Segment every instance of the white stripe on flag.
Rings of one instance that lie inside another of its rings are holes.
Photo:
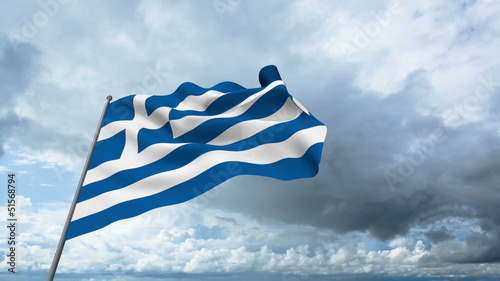
[[[197,96],[193,95],[188,96],[174,108],[178,110],[187,110],[200,111],[204,111],[216,100],[227,93],[211,90]]]
[[[150,146],[145,149],[139,154],[135,153],[123,154],[121,158],[105,162],[97,167],[88,171],[85,179],[84,186],[107,178],[123,170],[137,168],[157,161],[164,157],[177,148],[186,144],[184,143],[158,143]]]

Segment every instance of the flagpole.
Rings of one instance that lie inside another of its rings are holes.
[[[78,199],[85,177],[90,161],[92,155],[94,151],[95,147],[107,110],[109,104],[112,99],[112,96],[107,96],[105,105],[93,139],[83,170],[78,185],[77,189],[64,226],[54,258],[49,272],[48,281],[53,281],[54,276],[64,247],[68,230]]]

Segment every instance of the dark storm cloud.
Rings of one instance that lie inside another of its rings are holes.
[[[435,243],[438,243],[444,241],[450,240],[455,238],[456,237],[452,234],[450,232],[446,227],[442,226],[439,230],[434,230],[426,232],[425,235],[428,239]]]
[[[236,180],[210,201],[214,206],[225,206],[250,213],[256,216],[276,219],[290,223],[302,224],[333,229],[341,233],[353,231],[366,231],[383,240],[406,234],[414,226],[432,223],[448,217],[477,218],[484,233],[474,234],[467,238],[467,249],[459,260],[446,255],[441,255],[442,260],[460,262],[498,261],[500,250],[498,227],[500,223],[500,197],[498,188],[500,164],[500,136],[491,127],[488,120],[453,128],[446,127],[441,118],[420,113],[417,109],[421,101],[433,93],[423,71],[418,71],[407,77],[403,90],[384,98],[378,98],[353,86],[351,75],[333,72],[331,81],[323,88],[303,88],[302,92],[313,92],[318,98],[308,109],[328,126],[329,131],[325,145],[320,172],[315,178],[289,182],[283,182],[267,179]],[[455,238],[449,233],[442,229],[425,234],[431,241],[437,243]]]
[[[21,124],[23,120],[10,111],[13,107],[13,100],[16,95],[20,94],[28,88],[32,79],[38,70],[38,62],[39,53],[37,49],[30,44],[12,41],[4,37],[0,37],[0,101],[0,111],[6,112],[4,116],[0,116],[0,126],[1,130],[0,141],[0,157],[4,154],[3,147],[4,138],[11,133],[14,128],[18,128]]]
[[[8,106],[11,99],[17,94],[27,89],[30,81],[37,72],[37,62],[39,55],[39,53],[33,45],[26,43],[12,41],[4,37],[0,37],[0,83],[2,86],[0,90],[0,95],[3,107]]]

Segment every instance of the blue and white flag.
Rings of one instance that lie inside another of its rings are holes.
[[[158,207],[176,204],[189,200],[238,175],[259,175],[285,180],[311,177],[317,174],[327,127],[319,121],[289,94],[275,66],[266,66],[259,72],[260,88],[247,89],[235,83],[223,82],[207,90],[192,83],[184,83],[172,94],[164,96],[154,95],[134,95],[125,97],[110,103],[84,181],[70,225],[66,239],[70,239],[99,229],[118,220],[133,217]]]

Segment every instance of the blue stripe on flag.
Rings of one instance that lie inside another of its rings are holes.
[[[119,159],[124,148],[125,144],[125,130],[108,139],[100,141],[101,142],[96,143],[95,149],[90,161],[88,170],[90,170],[105,162],[117,159]]]

